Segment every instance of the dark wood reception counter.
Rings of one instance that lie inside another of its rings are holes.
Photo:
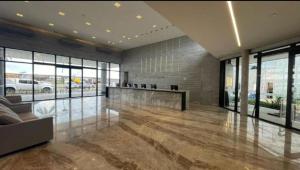
[[[145,105],[153,106],[166,107],[183,111],[187,109],[189,104],[189,91],[183,90],[182,90],[174,91],[176,90],[158,89],[134,88],[120,87],[107,87],[106,90],[106,97],[111,99],[113,101],[119,101],[123,103],[126,102],[130,104],[134,104]]]

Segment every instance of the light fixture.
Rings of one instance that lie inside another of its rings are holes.
[[[25,3],[29,3],[29,1],[24,1]]]
[[[121,5],[119,2],[115,2],[114,5],[117,9],[118,8],[122,6]]]
[[[154,25],[151,27],[155,28],[158,26],[156,25]]]
[[[230,13],[231,19],[233,25],[234,31],[236,38],[237,43],[240,48],[241,46],[241,44],[239,35],[236,21],[232,5],[232,2],[231,1],[227,1],[228,8]]]
[[[92,36],[92,39],[96,39],[96,37],[94,36]]]
[[[65,16],[65,13],[61,11],[60,11],[57,13],[61,16]]]
[[[52,23],[47,24],[52,27],[55,25]]]
[[[73,31],[74,34],[78,34],[78,31],[76,30]]]
[[[112,31],[110,29],[106,29],[106,32],[110,33]]]
[[[140,35],[135,35],[135,38],[138,38],[139,36]]]
[[[108,44],[112,43],[110,42],[112,41],[108,41]]]
[[[127,37],[124,35],[121,37],[125,39]]]
[[[16,13],[16,16],[21,17],[23,17],[23,14],[19,13]]]
[[[136,17],[137,19],[141,19],[144,18],[140,15],[137,15]]]
[[[89,22],[84,23],[89,26],[92,24]]]
[[[119,39],[119,43],[122,43],[124,41],[120,40]]]
[[[129,37],[126,39],[130,40],[132,38]]]
[[[114,42],[110,43],[113,45],[116,43]]]

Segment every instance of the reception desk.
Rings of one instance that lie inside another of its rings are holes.
[[[154,106],[165,107],[169,108],[183,111],[187,109],[189,104],[189,91],[181,90],[176,91],[172,90],[160,89],[152,89],[138,88],[116,87],[107,87],[106,90],[106,97],[111,99],[113,101],[119,101],[123,103],[133,104],[140,105]]]

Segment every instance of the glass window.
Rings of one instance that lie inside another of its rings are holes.
[[[12,61],[23,62],[32,63],[32,53],[31,51],[27,51],[12,49],[6,48],[6,52],[5,57],[6,61]]]
[[[254,110],[256,98],[256,91],[257,73],[257,58],[254,58],[255,54],[249,56],[249,72],[248,89],[248,115],[255,115],[254,112],[256,110]]]
[[[32,81],[32,64],[6,62],[6,90],[6,95],[9,96],[17,95],[21,95],[23,101],[32,101],[32,88],[33,90]]]
[[[260,98],[260,102],[259,113],[260,118],[276,123],[281,124],[285,124],[286,108],[287,87],[288,67],[288,53],[282,53],[274,55],[262,57],[261,70],[261,77]]]
[[[0,96],[4,96],[4,70],[5,72],[4,67],[4,60],[3,62],[4,56],[4,48],[0,48]]]
[[[224,106],[227,108],[234,110],[235,102],[235,95],[236,70],[236,58],[228,60],[227,60],[225,64],[225,84],[224,101]]]
[[[83,69],[83,96],[95,96],[96,94],[96,82],[97,84],[96,75],[96,69]]]
[[[97,68],[96,67],[96,61],[90,60],[83,60],[83,67]]]
[[[0,46],[0,60],[4,60],[4,48],[1,48]]]
[[[56,64],[63,65],[69,65],[69,61],[70,63],[69,58],[69,57],[60,56],[56,56]]]
[[[239,68],[238,83],[238,94],[237,92],[238,98],[237,107],[237,111],[240,112],[240,100],[241,102],[240,98],[241,90],[241,85],[242,71],[242,57],[239,58],[239,63],[238,70]]]
[[[75,58],[71,58],[71,65],[74,66],[82,66],[82,59]]]
[[[56,88],[57,98],[65,98],[69,97],[69,70],[70,72],[69,68],[56,67]]]
[[[98,95],[104,95],[106,92],[106,87],[108,83],[108,74],[109,72],[105,70],[98,70]]]
[[[55,55],[40,53],[34,52],[34,62],[45,63],[55,64]]]
[[[294,77],[293,75],[294,80],[293,88],[292,92],[293,90],[292,110],[292,126],[298,129],[300,129],[300,54],[297,54],[295,60]]]
[[[115,87],[119,87],[120,85],[120,72],[114,71],[110,71],[110,86]]]
[[[98,69],[107,70],[109,69],[109,63],[102,62],[98,62]]]
[[[49,65],[43,65],[35,64],[34,67],[34,86],[35,94],[34,92],[35,98],[35,100],[41,100],[50,99],[54,99],[55,95],[55,66]]]
[[[82,89],[82,69],[77,69],[73,68],[72,70],[71,68],[71,97],[78,97],[83,95],[81,95]]]
[[[110,70],[115,71],[120,71],[120,67],[119,64],[110,63]]]

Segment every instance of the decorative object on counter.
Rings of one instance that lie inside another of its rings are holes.
[[[132,87],[132,85],[133,84],[129,83],[128,82],[127,87]]]
[[[138,88],[138,84],[134,84],[134,88]]]
[[[146,84],[141,84],[141,88],[146,88]]]
[[[172,85],[170,86],[171,90],[178,90],[178,85]]]
[[[151,89],[157,89],[157,85],[155,84],[151,84]]]

